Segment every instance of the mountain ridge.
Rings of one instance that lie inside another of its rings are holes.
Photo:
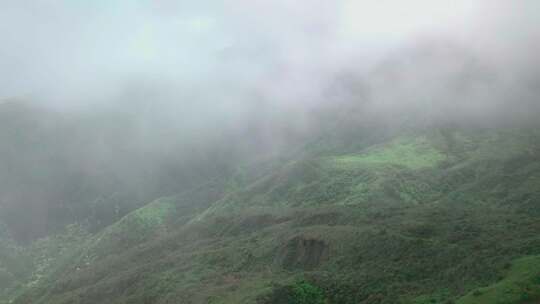
[[[309,290],[314,302],[324,299],[330,303],[425,303],[438,303],[470,301],[459,297],[476,288],[498,282],[514,259],[540,253],[540,240],[535,235],[536,220],[535,204],[540,182],[540,161],[537,148],[538,132],[530,129],[452,130],[449,135],[439,132],[420,132],[415,135],[398,136],[376,145],[369,145],[355,153],[315,156],[282,162],[262,175],[242,173],[253,177],[231,186],[235,178],[216,181],[214,194],[207,193],[211,185],[202,186],[179,195],[158,200],[128,214],[115,224],[93,236],[89,247],[81,246],[99,258],[87,260],[67,257],[64,267],[57,268],[42,281],[22,290],[12,303],[94,303],[98,301],[112,303],[277,303],[297,298]],[[536,292],[524,290],[531,298]],[[111,241],[103,241],[107,234]]]

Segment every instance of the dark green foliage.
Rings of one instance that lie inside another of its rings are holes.
[[[326,304],[325,297],[321,289],[305,281],[300,281],[291,285],[274,287],[270,295],[267,295],[259,298],[257,302],[261,304]]]
[[[321,152],[314,148],[302,158],[261,166],[260,170],[244,167],[227,180],[219,178],[173,196],[155,201],[127,215],[101,232],[79,237],[77,250],[64,251],[61,261],[49,267],[46,278],[23,290],[14,303],[71,303],[84,299],[79,303],[269,303],[394,304],[461,303],[461,296],[478,289],[477,300],[489,294],[484,288],[508,279],[508,272],[520,257],[540,254],[539,188],[540,159],[527,151],[531,137],[524,142],[514,131],[463,131],[452,129],[418,135],[421,139],[396,146],[394,137],[388,145],[380,141],[373,151],[385,151],[382,155],[364,154],[362,147],[355,150],[352,143],[346,150],[336,151],[338,144]],[[528,291],[516,293],[521,301],[537,301],[536,294]],[[350,166],[335,166],[335,158],[345,156]],[[533,269],[537,259],[527,259],[527,269]],[[526,283],[535,285],[539,278],[535,273]],[[404,158],[395,153],[394,148],[409,153]],[[70,238],[56,238],[60,243],[71,244]],[[446,161],[438,161],[440,153]],[[418,155],[408,152],[422,150]]]
[[[291,304],[324,304],[324,296],[322,290],[306,282],[299,282],[292,286],[292,300]]]

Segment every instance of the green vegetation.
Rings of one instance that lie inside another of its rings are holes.
[[[166,220],[171,214],[175,209],[173,200],[169,198],[162,198],[151,203],[139,209],[134,211],[132,216],[142,225],[148,227],[153,227],[163,225]]]
[[[459,304],[468,304],[472,303],[481,304],[485,303],[494,304],[510,304],[533,303],[540,300],[540,256],[529,256],[516,260],[512,265],[508,273],[504,279],[496,283],[483,288],[479,288],[472,291],[456,302]]]
[[[311,284],[306,282],[299,282],[292,287],[292,296],[293,300],[289,303],[294,304],[324,304],[325,300],[322,290]]]
[[[46,304],[83,303],[195,303],[232,304],[245,303],[350,304],[503,303],[510,304],[535,303],[540,292],[540,204],[540,154],[536,144],[540,139],[533,131],[506,130],[455,130],[404,136],[353,151],[337,151],[325,150],[324,154],[310,154],[276,164],[245,166],[229,179],[217,179],[169,197],[158,199],[126,215],[105,229],[89,234],[79,225],[21,249],[32,261],[31,266],[4,296],[15,304],[32,303]],[[0,255],[0,266],[8,265]]]
[[[299,281],[290,285],[280,286],[275,286],[270,295],[263,296],[258,299],[258,303],[277,303],[300,304],[325,304],[326,300],[322,290],[310,283],[305,281]]]
[[[397,138],[389,143],[380,146],[369,148],[365,152],[358,154],[352,154],[329,158],[328,161],[338,168],[351,169],[358,169],[363,167],[391,165],[402,166],[411,169],[419,169],[433,167],[445,160],[445,156],[433,146],[431,142],[423,136],[414,138],[408,137]]]

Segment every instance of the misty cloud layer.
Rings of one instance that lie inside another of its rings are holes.
[[[220,3],[201,1],[196,3],[184,1],[99,1],[5,0],[0,5],[0,65],[1,97],[22,97],[62,106],[82,106],[106,103],[135,95],[150,99],[166,99],[168,103],[191,107],[192,103],[223,107],[218,112],[238,110],[255,99],[263,99],[293,107],[302,107],[306,103],[320,102],[327,85],[344,70],[371,80],[370,72],[391,56],[403,56],[401,49],[425,45],[424,40],[437,40],[463,49],[459,54],[446,50],[449,62],[441,61],[422,63],[419,71],[404,64],[404,70],[395,73],[413,73],[405,83],[382,83],[377,79],[373,90],[382,92],[385,99],[389,89],[422,90],[424,95],[437,97],[437,83],[432,87],[423,78],[437,79],[470,62],[482,67],[488,78],[499,78],[508,86],[522,83],[521,77],[537,77],[534,56],[539,47],[538,30],[534,27],[539,4],[535,1],[367,1],[251,1],[239,0]]]

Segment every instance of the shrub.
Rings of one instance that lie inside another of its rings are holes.
[[[307,282],[303,281],[295,284],[292,288],[292,298],[293,302],[290,304],[324,304],[325,302],[323,293],[321,289]]]
[[[305,281],[300,281],[291,285],[274,287],[272,293],[264,297],[258,299],[257,303],[266,304],[322,304],[326,303],[324,294],[321,289]]]

